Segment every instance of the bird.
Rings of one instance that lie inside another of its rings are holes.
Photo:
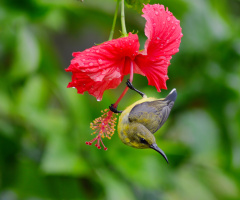
[[[157,146],[155,136],[154,138],[154,133],[160,129],[166,121],[168,117],[173,106],[177,96],[177,92],[175,88],[171,90],[171,92],[164,98],[157,99],[152,97],[148,97],[143,93],[133,87],[132,83],[127,79],[127,86],[141,95],[142,99],[136,102],[129,106],[123,111],[118,111],[117,109],[109,108],[116,112],[121,113],[118,124],[118,135],[121,141],[125,144],[132,147],[139,149],[144,149],[149,148],[153,149],[162,155],[168,164],[168,159],[163,150]]]

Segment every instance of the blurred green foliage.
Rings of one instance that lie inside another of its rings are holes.
[[[143,10],[144,5],[146,5],[150,3],[150,0],[125,0],[127,6],[129,6],[129,7],[134,9],[140,13],[142,13],[142,8]]]
[[[168,90],[157,93],[155,88],[147,85],[147,78],[139,75],[134,75],[134,85],[149,96],[164,97],[174,86],[178,91],[178,98],[167,122],[156,134],[157,142],[169,158],[170,164],[166,164],[162,157],[152,150],[139,150],[128,147],[121,143],[116,132],[111,140],[104,141],[109,151],[99,150],[92,146],[85,145],[85,141],[92,139],[89,123],[101,114],[100,111],[116,101],[125,86],[124,82],[115,90],[106,91],[101,102],[97,102],[95,98],[87,94],[81,95],[74,89],[65,88],[72,76],[64,71],[70,63],[72,51],[80,51],[107,40],[111,27],[116,2],[112,0],[87,0],[83,2],[75,0],[24,0],[20,1],[2,0],[0,4],[0,148],[0,200],[78,199],[143,200],[147,199],[178,200],[207,200],[224,199],[235,200],[240,199],[240,28],[240,2],[236,0],[160,0],[152,0],[151,3],[163,3],[181,22],[183,36],[179,53],[173,56],[169,70]],[[146,39],[144,32],[145,20],[134,10],[126,9],[127,31],[138,31],[142,48]],[[139,95],[129,91],[119,105],[120,110],[139,99]],[[115,38],[119,36],[119,32],[115,30]],[[120,30],[119,20],[116,30]]]

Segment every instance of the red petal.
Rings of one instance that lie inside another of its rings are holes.
[[[146,20],[145,33],[148,38],[145,44],[145,52],[149,57],[154,58],[160,56],[166,56],[170,60],[172,55],[173,55],[179,51],[179,47],[181,40],[182,34],[182,30],[180,26],[180,21],[175,18],[171,12],[166,9],[166,12],[163,5],[156,4],[152,5],[145,5],[143,9],[143,16]]]
[[[87,91],[94,96],[99,100],[101,100],[104,91],[111,88],[116,88],[121,82],[125,74],[129,73],[129,69],[130,65],[128,60],[133,60],[138,53],[139,46],[138,35],[129,33],[129,37],[120,38],[105,42],[97,46],[95,46],[82,52],[73,53],[74,59],[72,59],[70,66],[65,71],[73,73],[72,80],[67,87],[76,87],[81,94]]]
[[[121,82],[122,80],[122,78],[116,78],[109,81],[104,79],[101,81],[93,81],[89,76],[84,73],[78,72],[73,72],[72,78],[72,82],[69,83],[67,87],[72,87],[77,89],[78,93],[82,94],[86,91],[88,91],[88,93],[96,97],[99,102],[102,99],[103,93],[106,89],[117,87]]]
[[[171,56],[180,50],[178,50],[181,40],[182,34],[179,20],[177,20],[167,8],[166,12],[163,5],[156,4],[154,5],[145,5],[143,9],[143,17],[147,20],[145,28],[145,33],[148,38],[145,44],[145,50],[141,52],[141,54],[136,57],[135,61],[138,66],[141,70],[147,77],[150,85],[155,86],[160,93],[160,89],[167,89],[166,85],[166,81],[168,78],[167,73],[167,69],[170,64],[170,59],[173,57]]]
[[[158,92],[162,91],[159,89],[167,89],[166,84],[166,80],[168,80],[167,71],[167,69],[170,63],[164,56],[160,57],[157,59],[148,59],[150,58],[146,55],[139,54],[136,58],[135,61],[136,63],[142,71],[146,76],[148,80],[149,84],[156,87]]]

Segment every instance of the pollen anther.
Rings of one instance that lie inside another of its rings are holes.
[[[112,135],[113,136],[115,130],[114,126],[115,128],[117,118],[114,116],[117,115],[108,109],[104,109],[106,110],[100,112],[104,113],[100,117],[96,119],[91,123],[90,122],[90,127],[92,130],[96,130],[92,133],[92,135],[98,133],[96,137],[92,140],[88,142],[86,142],[87,145],[91,145],[91,144],[96,141],[98,142],[94,145],[99,149],[101,149],[100,142],[105,150],[107,150],[107,148],[103,143],[102,138],[106,138],[111,139]]]

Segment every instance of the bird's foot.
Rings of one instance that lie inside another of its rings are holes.
[[[128,79],[126,83],[126,84],[131,90],[135,90],[134,86],[132,84],[129,79]]]
[[[126,83],[126,84],[130,89],[135,91],[141,95],[142,97],[146,97],[146,95],[142,92],[136,89],[132,84],[129,79],[128,79]]]
[[[117,113],[122,113],[123,111],[116,110],[118,109],[112,106],[115,104],[111,104],[111,106],[109,106],[109,108],[112,112]]]

